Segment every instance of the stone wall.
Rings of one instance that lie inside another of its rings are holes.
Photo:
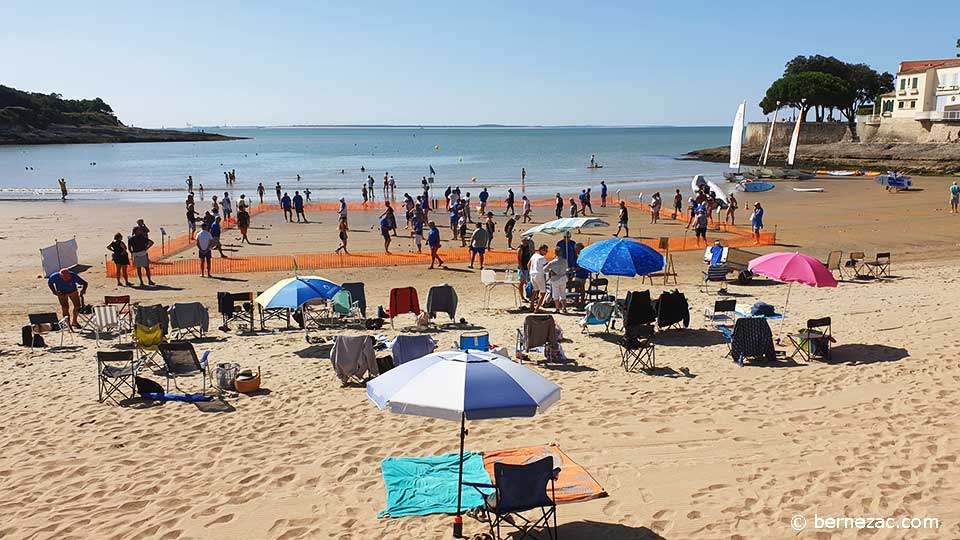
[[[811,122],[801,124],[799,143],[802,145],[834,143],[851,139],[846,123],[836,122]],[[757,149],[762,148],[766,141],[770,126],[770,122],[752,122],[747,124],[745,147]],[[775,125],[771,147],[778,147],[789,146],[795,124],[794,122],[779,122]]]
[[[960,137],[960,122],[941,122],[917,121],[912,119],[884,117],[879,125],[869,125],[862,123],[858,123],[858,132],[863,142],[896,142],[919,143],[938,143],[943,142],[954,141]]]

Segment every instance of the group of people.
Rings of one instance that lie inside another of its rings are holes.
[[[152,280],[148,250],[154,245],[154,241],[149,237],[150,230],[143,219],[138,219],[128,238],[124,241],[124,235],[119,232],[115,234],[113,240],[106,248],[117,270],[116,275],[117,285],[121,286],[122,277],[126,286],[131,286],[128,275],[128,267],[131,263],[131,258],[139,280],[140,287],[144,287],[143,273],[147,278],[147,283],[152,286],[156,285]],[[61,299],[61,304],[65,303]]]

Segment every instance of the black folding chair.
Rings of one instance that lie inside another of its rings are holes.
[[[809,319],[805,328],[796,333],[787,334],[795,349],[791,356],[800,355],[804,360],[809,361],[816,358],[829,360],[831,355],[832,331],[832,322],[830,317],[814,319]]]
[[[643,370],[652,370],[656,368],[655,357],[655,345],[651,339],[655,330],[654,325],[657,319],[657,314],[652,305],[649,291],[631,291],[627,295],[624,317],[624,334],[618,342],[621,355],[621,363],[626,372],[635,372],[639,366]]]
[[[134,350],[124,351],[97,351],[98,402],[109,399],[119,406],[119,402],[113,395],[118,394],[125,399],[131,399],[136,395],[135,377],[140,365],[134,358]]]
[[[223,325],[220,330],[228,331],[230,323],[235,322],[239,324],[241,329],[245,326],[249,332],[254,332],[254,315],[253,300],[255,296],[252,292],[237,293],[223,292],[218,292],[218,311],[221,315],[223,319]]]
[[[594,276],[590,278],[588,287],[584,292],[585,298],[585,302],[598,301],[602,301],[607,300],[609,280],[608,279]]]
[[[737,299],[715,300],[713,307],[705,307],[704,312],[704,324],[713,326],[717,328],[722,327],[731,327],[735,324],[736,318],[736,311]]]
[[[164,362],[167,390],[169,391],[171,378],[174,383],[174,387],[179,389],[176,379],[177,377],[190,376],[198,373],[202,374],[202,394],[206,394],[206,384],[209,368],[208,358],[210,354],[207,350],[199,360],[192,343],[184,341],[173,341],[160,344],[159,350]]]
[[[484,495],[485,502],[482,510],[487,514],[491,533],[498,540],[504,538],[501,531],[503,526],[521,533],[510,536],[514,540],[522,540],[526,538],[538,538],[534,533],[537,529],[543,529],[549,539],[557,539],[556,505],[555,500],[555,483],[561,468],[553,468],[553,457],[546,457],[528,464],[518,465],[494,462],[494,484],[485,484],[464,482],[464,485],[473,487],[479,491],[493,489],[493,494]],[[532,517],[523,513],[538,511]]]

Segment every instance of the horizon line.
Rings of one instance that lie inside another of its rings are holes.
[[[447,129],[451,128],[482,129],[498,128],[517,129],[538,129],[581,128],[606,129],[626,128],[630,129],[643,128],[726,128],[730,126],[716,125],[680,125],[658,124],[636,124],[618,125],[596,124],[569,124],[543,125],[535,124],[531,125],[521,124],[285,124],[269,125],[243,124],[231,125],[223,124],[216,125],[161,126],[161,129],[216,129],[249,128],[263,129],[270,128],[386,128],[409,129]]]

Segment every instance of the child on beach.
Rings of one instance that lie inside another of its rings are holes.
[[[218,215],[211,226],[210,224],[210,233],[213,239],[211,250],[216,248],[219,252],[222,258],[226,258],[222,248],[221,237],[222,232],[221,219]]]
[[[662,205],[662,200],[659,192],[657,192],[652,195],[650,206],[651,218],[650,224],[656,224],[659,219],[659,215]]]
[[[121,275],[125,282],[126,286],[130,286],[128,275],[129,254],[121,233],[115,233],[113,242],[107,246],[107,251],[111,253],[112,260],[117,268],[117,272],[116,276],[117,282],[117,286],[121,286]]]

